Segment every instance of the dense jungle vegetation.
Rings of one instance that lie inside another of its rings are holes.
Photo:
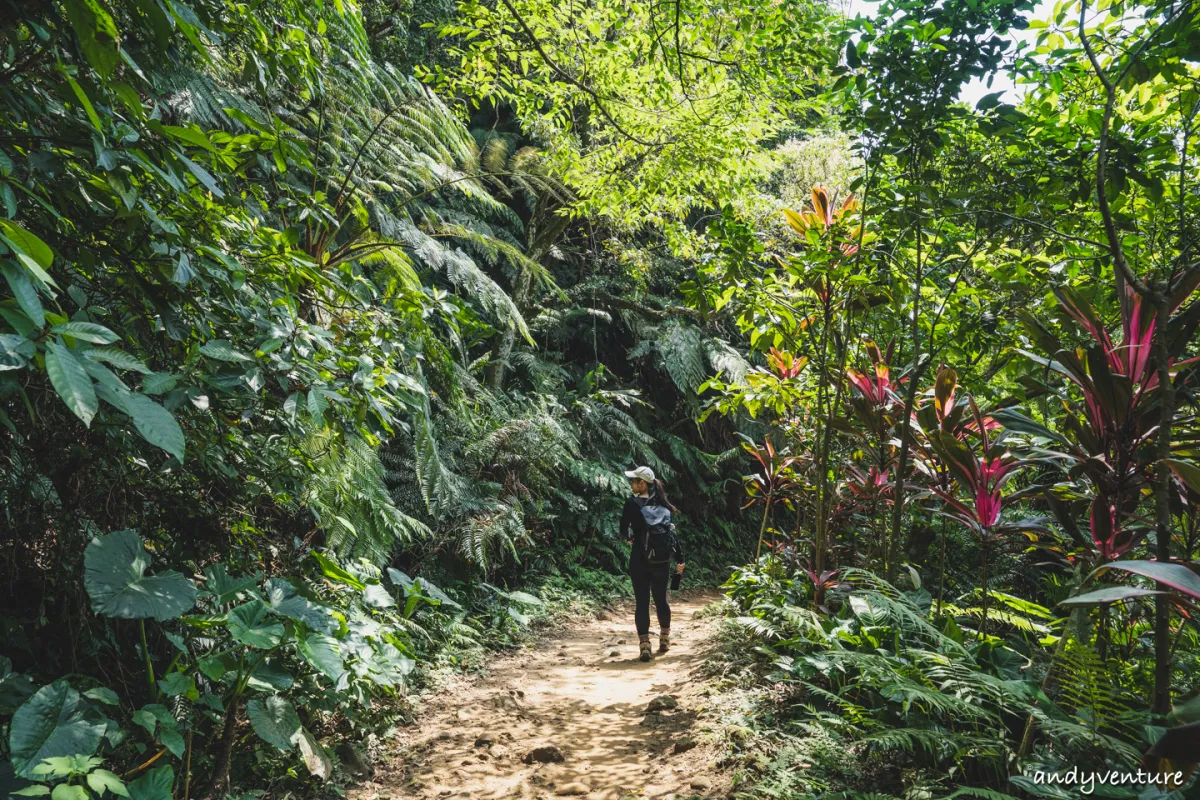
[[[692,584],[722,584],[746,674],[777,692],[730,745],[743,798],[1077,797],[1079,790],[1041,780],[1070,769],[1175,772],[1169,783],[1095,787],[1102,797],[1196,797],[1200,751],[1200,424],[1196,391],[1200,317],[1200,8],[1190,1],[881,0],[853,16],[820,0],[569,0],[0,0],[0,624],[0,792],[55,800],[334,796],[353,778],[357,749],[410,717],[406,698],[437,669],[468,667],[566,609],[595,608],[628,586],[617,523],[630,466],[651,465],[679,504]],[[962,102],[963,87],[983,80],[1016,87]]]

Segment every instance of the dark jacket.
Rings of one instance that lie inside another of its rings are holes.
[[[633,542],[630,565],[645,565],[645,538],[647,527],[646,521],[641,512],[642,507],[651,501],[647,498],[633,496],[627,500],[622,512],[620,530],[622,537]],[[676,533],[672,538],[672,551],[676,563],[686,563],[681,541]]]

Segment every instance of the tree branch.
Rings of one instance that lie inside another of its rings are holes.
[[[702,316],[698,310],[684,306],[672,305],[662,309],[656,309],[631,300],[616,297],[610,294],[601,292],[595,295],[593,302],[615,308],[631,311],[656,320],[664,320],[681,316],[700,321]]]
[[[500,0],[501,4],[508,10],[528,38],[547,66],[564,81],[586,93],[592,100],[597,110],[621,135],[634,142],[646,147],[654,147],[661,146],[664,142],[654,142],[643,139],[625,130],[616,120],[605,107],[601,98],[595,91],[577,79],[561,67],[557,63],[546,51],[534,33],[509,0]]]

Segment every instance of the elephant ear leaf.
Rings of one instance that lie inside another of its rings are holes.
[[[99,745],[106,727],[105,722],[88,719],[80,695],[65,682],[60,680],[41,689],[26,701],[12,717],[9,734],[10,758],[15,773],[22,778],[34,778],[33,770],[46,758],[80,755],[91,755]]]
[[[292,750],[301,731],[301,723],[294,707],[289,701],[276,695],[272,695],[261,700],[252,698],[247,705],[247,715],[255,732],[265,741],[283,751]]]
[[[175,778],[173,769],[169,764],[155,769],[149,770],[126,787],[132,800],[171,800],[173,787]]]
[[[85,549],[85,587],[91,599],[93,610],[100,615],[112,618],[169,620],[179,616],[194,606],[197,596],[197,589],[193,582],[178,572],[168,571],[153,576],[145,574],[151,560],[134,530],[125,530],[94,538]]]

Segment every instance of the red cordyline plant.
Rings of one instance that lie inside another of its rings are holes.
[[[1091,304],[1075,289],[1064,287],[1053,289],[1063,309],[1093,340],[1089,346],[1069,350],[1040,322],[1027,313],[1021,317],[1032,341],[1051,357],[1020,351],[1032,360],[1067,377],[1083,395],[1083,417],[1077,416],[1065,402],[1061,426],[1065,437],[1009,409],[994,414],[1009,429],[1054,440],[1061,449],[1053,455],[1076,467],[1091,480],[1095,491],[1088,518],[1091,536],[1100,560],[1117,559],[1137,543],[1137,533],[1128,526],[1154,465],[1143,447],[1157,431],[1159,378],[1150,350],[1158,320],[1156,310],[1129,286],[1120,294],[1121,340],[1116,344]],[[1171,374],[1200,359],[1177,361],[1191,337],[1185,335],[1171,335]],[[1185,287],[1172,299],[1172,313],[1195,291],[1195,284]],[[1191,321],[1175,316],[1166,323],[1182,332]]]
[[[773,372],[781,379],[794,379],[799,376],[808,362],[807,356],[795,356],[789,352],[783,352],[772,346],[767,356],[767,360]]]
[[[800,213],[786,208],[784,214],[790,226],[798,233],[807,238],[808,232],[826,233],[841,221],[845,215],[857,209],[858,205],[852,194],[847,196],[840,206],[836,207],[836,200],[825,187],[817,186],[811,189],[811,209]],[[849,257],[857,254],[860,230],[856,228],[848,232],[847,238],[837,246],[843,256]]]
[[[782,562],[807,577],[813,586],[813,608],[826,614],[834,613],[834,609],[829,608],[826,603],[828,593],[848,585],[838,579],[841,569],[824,570],[819,573],[809,565],[799,560],[799,551],[795,542],[781,541],[774,543],[767,543],[767,547]]]
[[[995,429],[995,422],[981,413],[973,398],[967,397],[973,419],[963,427],[974,436],[958,435],[954,431],[936,430],[930,440],[933,449],[957,484],[968,496],[964,498],[945,488],[937,487],[930,490],[946,504],[940,513],[968,528],[979,538],[982,549],[982,588],[983,592],[981,634],[986,634],[988,609],[989,555],[995,544],[1016,533],[1046,532],[1046,527],[1038,520],[1024,520],[1017,522],[1002,522],[1001,513],[1007,498],[1001,490],[1025,464],[1014,456],[1003,443],[1003,435],[994,437],[988,432]]]
[[[881,507],[881,502],[890,489],[889,480],[894,459],[891,442],[898,413],[904,403],[895,391],[900,384],[892,380],[890,362],[893,355],[893,346],[889,345],[885,354],[874,342],[866,342],[865,347],[871,366],[862,371],[851,368],[846,369],[846,377],[849,388],[848,404],[863,428],[859,431],[847,422],[844,429],[863,440],[863,449],[868,455],[869,466],[866,473],[854,465],[847,465],[845,485],[850,494],[869,503],[868,514],[875,531],[877,537],[882,536],[881,522],[875,518]],[[887,560],[887,543],[883,540],[884,555]]]
[[[969,404],[957,396],[957,372],[951,368],[942,366],[937,373],[932,391],[933,402],[920,402],[914,412],[914,423],[910,429],[918,433],[914,438],[914,467],[925,475],[932,485],[943,493],[949,493],[952,488],[952,476],[946,459],[940,457],[941,447],[938,437],[944,433],[962,441],[966,439],[969,431],[963,416]],[[941,614],[943,604],[946,548],[946,519],[943,515],[940,547],[937,613]],[[989,430],[988,420],[984,420],[984,430]]]
[[[892,387],[889,364],[894,350],[890,345],[885,356],[874,342],[867,342],[865,346],[873,367],[865,373],[851,368],[846,370],[850,383],[859,393],[864,400],[873,406],[890,407],[900,401]]]
[[[831,609],[826,606],[827,593],[846,585],[837,579],[841,570],[825,570],[819,574],[809,566],[803,566],[802,570],[812,583],[814,588],[813,604],[815,608],[826,614],[832,613]]]
[[[747,438],[741,445],[758,463],[758,469],[755,473],[742,477],[750,499],[743,508],[747,508],[758,502],[762,502],[764,508],[756,552],[756,562],[761,554],[762,544],[769,518],[770,511],[777,502],[784,499],[786,495],[795,485],[793,466],[799,461],[799,457],[777,453],[768,436],[761,447]]]
[[[889,475],[889,471],[885,469],[881,472],[877,466],[872,465],[866,473],[849,463],[845,469],[849,477],[845,482],[847,489],[855,496],[866,499],[875,500],[887,493],[891,485]]]
[[[893,354],[893,346],[889,345],[885,355],[874,342],[867,342],[865,348],[871,361],[871,367],[863,372],[847,367],[846,374],[851,391],[848,402],[854,414],[864,425],[868,433],[868,440],[875,452],[873,459],[880,472],[884,471],[888,459],[884,452],[903,402],[896,391],[905,381],[892,382],[890,363]]]

